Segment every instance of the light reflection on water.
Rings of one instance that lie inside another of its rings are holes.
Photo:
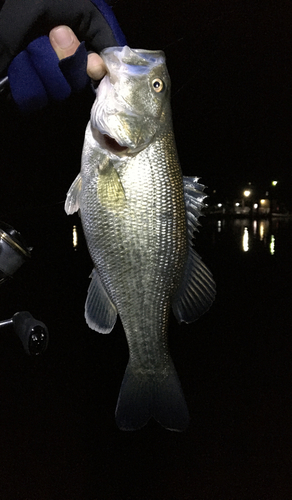
[[[233,219],[223,218],[216,221],[216,230],[218,237],[231,232],[232,231],[239,249],[244,252],[250,252],[256,249],[257,251],[261,250],[267,252],[271,255],[275,255],[277,252],[277,246],[280,239],[284,239],[287,234],[292,238],[292,220],[287,218],[272,219],[255,219],[253,220],[248,218],[244,219],[238,218]]]
[[[78,244],[78,234],[77,227],[75,224],[73,225],[72,236],[73,246],[74,250],[77,250]]]
[[[261,219],[257,220],[236,218],[234,219],[223,218],[212,221],[213,244],[216,244],[216,240],[227,235],[229,242],[231,234],[236,242],[239,250],[244,252],[261,251],[274,255],[277,251],[278,240],[285,241],[288,233],[290,242],[292,245],[292,219]],[[74,225],[72,227],[72,238],[73,248],[76,252],[78,248],[78,234],[81,229]]]

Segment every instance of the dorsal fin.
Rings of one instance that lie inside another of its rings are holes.
[[[200,226],[198,219],[202,214],[201,210],[204,206],[204,200],[206,196],[204,193],[204,186],[198,183],[198,177],[183,177],[185,202],[187,217],[188,245],[188,256],[181,283],[173,299],[172,307],[174,314],[179,322],[191,323],[208,310],[213,303],[216,293],[214,280],[211,273],[202,261],[201,258],[194,249],[192,243],[193,235],[194,231],[198,231],[198,226]]]
[[[199,177],[192,177],[184,176],[183,179],[184,194],[187,217],[188,237],[193,238],[194,231],[198,231],[198,227],[201,225],[198,220],[201,215],[202,217],[202,210],[205,206],[204,200],[207,196],[204,192],[205,186],[199,183],[198,184]]]

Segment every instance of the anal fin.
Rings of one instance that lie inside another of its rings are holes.
[[[91,282],[88,291],[85,307],[85,316],[88,326],[92,329],[100,333],[109,333],[113,328],[115,324],[117,316],[117,310],[104,287],[95,268],[94,268],[91,274]]]

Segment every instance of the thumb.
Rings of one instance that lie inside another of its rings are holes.
[[[68,57],[74,54],[80,44],[80,42],[70,27],[62,25],[52,29],[49,35],[50,42],[57,55],[60,60]],[[95,53],[88,54],[87,72],[90,78],[94,80],[100,80],[106,73],[106,68],[102,59],[99,55]]]
[[[49,38],[51,44],[57,55],[60,60],[70,56],[74,54],[80,44],[80,43],[76,36],[69,26],[58,26],[50,31]]]

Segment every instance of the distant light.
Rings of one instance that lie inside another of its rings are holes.
[[[76,251],[78,244],[78,236],[77,229],[76,225],[73,225],[73,247]]]
[[[222,203],[218,203],[217,205],[220,209],[222,207]]]
[[[272,186],[276,186],[278,183],[278,181],[272,181]]]
[[[253,205],[254,209],[257,209],[258,208],[258,204],[256,203]]]
[[[244,194],[245,198],[246,197],[250,196],[251,192],[252,191],[246,190],[245,190],[243,194]]]
[[[221,232],[222,228],[222,221],[220,220],[218,220],[217,227],[217,231],[220,232]]]
[[[238,203],[237,201],[235,204],[236,207],[239,207],[240,205],[239,201]]]

